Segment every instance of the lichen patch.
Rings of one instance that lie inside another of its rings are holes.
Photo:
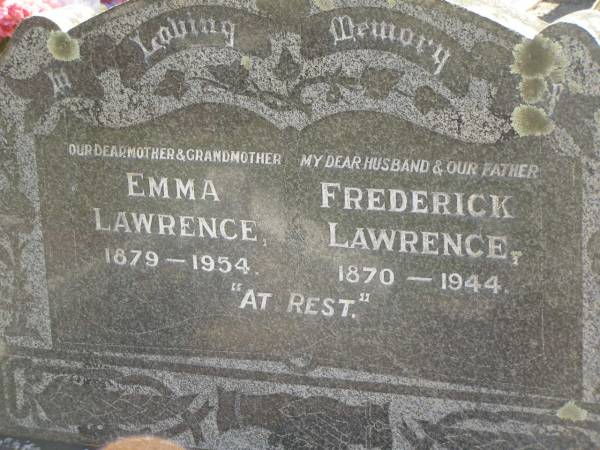
[[[56,59],[60,61],[73,61],[80,58],[80,49],[79,42],[75,39],[71,38],[68,33],[60,31],[52,31],[47,42],[47,47],[51,55]]]
[[[246,55],[241,58],[241,65],[248,71],[250,71],[252,68],[252,61],[250,57]]]
[[[329,11],[334,9],[335,5],[333,0],[314,0],[315,3],[320,10],[325,11]]]
[[[528,105],[522,105],[514,109],[511,117],[512,125],[520,137],[535,136],[542,136],[550,134],[554,131],[555,125],[542,108],[540,108]]]
[[[545,77],[549,76],[560,64],[562,57],[562,50],[561,45],[545,37],[539,36],[531,40],[527,40],[515,46],[513,51],[514,59],[514,63],[512,67],[512,72],[520,75],[526,78]]]
[[[521,96],[525,102],[532,104],[540,102],[545,98],[548,92],[547,85],[546,81],[542,78],[524,78],[519,87]]]
[[[555,124],[552,118],[563,89],[563,83],[566,77],[568,59],[559,43],[542,36],[538,36],[533,39],[524,41],[514,47],[513,53],[514,61],[510,71],[520,76],[519,93],[524,103],[514,110],[511,118],[513,127],[521,137],[528,136],[543,136],[553,132]],[[535,103],[539,107],[532,107]]]
[[[574,401],[569,401],[557,411],[557,416],[563,420],[576,421],[582,421],[586,420],[588,416],[588,412],[582,408],[576,405]]]

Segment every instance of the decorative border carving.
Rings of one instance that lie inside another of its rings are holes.
[[[230,449],[242,445],[258,448],[298,448],[303,445],[312,448],[347,448],[352,445],[383,449],[402,448],[476,448],[501,441],[507,449],[534,445],[546,447],[593,449],[600,440],[600,423],[592,421],[566,422],[558,418],[553,408],[511,407],[482,403],[372,393],[241,380],[109,365],[90,369],[79,363],[56,360],[14,358],[6,365],[5,376],[12,396],[8,399],[10,416],[13,421],[32,430],[51,430],[58,433],[77,434],[88,441],[105,442],[118,436],[141,433],[150,433],[171,438],[190,448]],[[69,410],[63,410],[66,404],[72,405]]]
[[[13,94],[0,78],[0,161],[0,268],[0,331],[9,343],[26,347],[43,348],[51,348],[49,308],[45,274],[43,245],[39,215],[39,199],[33,142],[24,130],[24,116],[27,102]]]

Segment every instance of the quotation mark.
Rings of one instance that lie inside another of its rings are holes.
[[[241,292],[243,284],[241,283],[232,283],[232,286],[231,291],[234,292]]]
[[[370,293],[361,293],[359,298],[359,302],[367,302],[367,304],[370,300]]]

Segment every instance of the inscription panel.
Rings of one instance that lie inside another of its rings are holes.
[[[282,362],[303,370],[323,366],[374,373],[480,384],[522,386],[553,392],[572,392],[578,389],[580,339],[561,335],[559,330],[580,324],[580,210],[577,206],[579,164],[567,158],[543,156],[522,144],[505,145],[501,152],[487,147],[454,143],[423,131],[416,132],[403,122],[359,113],[325,121],[302,132],[283,132],[244,113],[196,107],[144,125],[121,130],[92,129],[70,121],[68,139],[46,138],[39,154],[43,212],[55,343],[60,348],[109,349],[120,352],[200,355],[230,359]],[[354,130],[352,124],[373,126],[384,145]],[[220,117],[235,114],[237,126],[220,127]],[[254,131],[242,145],[239,137],[250,123]],[[184,137],[173,131],[181,124],[191,123]],[[203,124],[191,126],[201,116]],[[55,176],[61,166],[65,176]]]

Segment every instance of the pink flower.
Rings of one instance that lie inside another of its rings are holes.
[[[11,36],[14,30],[23,19],[31,15],[31,11],[28,10],[20,6],[13,4],[7,7],[2,6],[2,8],[0,11],[0,38],[5,38]]]
[[[127,0],[100,0],[100,2],[108,8],[111,8],[125,2]]]
[[[66,3],[66,0],[0,0],[0,40],[11,36],[16,28],[22,20],[32,15],[48,10],[62,6]]]
[[[4,39],[10,37],[22,20],[32,15],[41,13],[66,6],[79,4],[76,0],[0,0],[0,42]],[[94,4],[93,12],[97,13],[103,10],[103,8],[110,8],[125,2],[127,0],[86,0],[84,3]]]

